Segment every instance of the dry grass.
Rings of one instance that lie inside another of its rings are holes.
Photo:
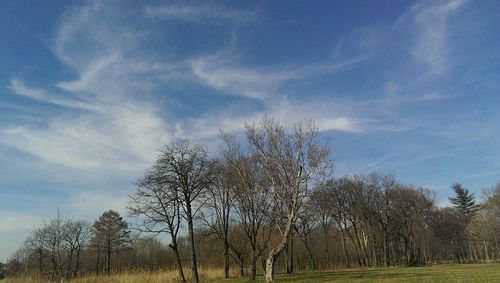
[[[357,269],[351,269],[330,271],[302,272],[290,275],[277,275],[276,282],[314,283],[323,282],[382,282],[386,283],[399,282],[500,282],[500,264],[469,264],[467,265],[441,265],[426,267],[418,267],[414,268],[402,267]],[[118,273],[111,276],[99,276],[91,275],[71,280],[71,283],[92,283],[96,282],[111,283],[130,283],[143,282],[147,283],[166,282],[178,282],[177,272],[174,270],[166,271],[151,272],[141,271]],[[202,282],[247,283],[259,283],[264,281],[261,275],[256,281],[252,281],[247,278],[235,278],[224,280],[222,278],[222,270],[215,268],[200,268],[200,276]],[[5,283],[39,283],[52,282],[29,277],[23,277],[24,278],[10,279],[6,280]],[[185,274],[189,277],[190,273],[187,269]],[[236,273],[231,275],[236,277]]]
[[[70,280],[71,283],[93,283],[97,282],[108,283],[133,283],[137,282],[160,283],[178,283],[179,281],[178,270],[162,270],[160,271],[131,271],[115,273],[109,276],[105,275],[88,275],[83,277]],[[199,268],[199,274],[201,282],[218,282],[222,278],[223,272],[220,268],[203,268]],[[4,283],[47,283],[54,282],[46,279],[40,279],[34,276],[25,276],[17,278],[8,278]],[[189,268],[185,268],[184,273],[188,282],[191,276],[191,272]],[[236,277],[236,272],[230,275]]]

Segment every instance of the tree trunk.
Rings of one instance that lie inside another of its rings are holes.
[[[274,267],[275,261],[276,259],[285,248],[288,242],[289,237],[291,233],[293,222],[293,215],[289,215],[287,225],[284,233],[282,237],[281,241],[278,246],[274,248],[270,251],[266,260],[266,264],[265,279],[266,282],[273,282],[274,280]]]
[[[193,221],[191,205],[190,201],[188,197],[185,198],[186,204],[186,208],[189,234],[190,248],[190,256],[191,264],[192,276],[191,281],[197,283],[199,283],[199,277],[198,273],[197,264],[194,234]]]
[[[260,260],[262,269],[265,273],[266,269],[266,258],[262,256],[261,255]]]
[[[56,275],[57,266],[54,251],[53,251],[51,256],[52,268],[52,280],[54,280]]]
[[[71,251],[68,257],[68,262],[66,270],[66,280],[68,280],[70,276],[71,272],[72,261],[73,257],[73,252],[74,254],[73,248],[71,248]]]
[[[305,239],[303,239],[304,244],[308,253],[310,261],[312,268],[312,270],[316,270],[317,268],[314,256],[312,252],[311,248]]]
[[[345,233],[341,225],[339,225],[341,233],[342,241],[342,246],[344,253],[345,258],[346,260],[347,268],[351,268],[349,256],[348,255],[346,241],[345,237]]]
[[[230,250],[234,253],[230,253],[235,261],[237,262],[239,269],[239,277],[243,277],[244,275],[244,257],[242,252],[240,252],[234,248],[234,246],[229,243],[229,246]]]
[[[293,229],[291,232],[290,230],[289,243],[289,247],[287,251],[288,258],[287,265],[287,274],[289,274],[293,273],[294,267],[294,241],[293,243],[294,238],[293,233]]]
[[[388,257],[389,259],[388,248],[388,237],[387,232],[388,231],[384,230],[383,251],[383,254],[384,266],[387,267],[389,266],[389,262]]]
[[[110,264],[111,258],[111,244],[109,240],[107,245],[106,264],[106,270],[108,275],[110,275],[110,268],[111,262]]]
[[[500,255],[500,245],[498,241],[497,233],[494,233],[494,240],[496,248],[496,252],[497,256]]]
[[[224,277],[225,279],[229,278],[229,244],[227,239],[228,235],[227,236],[227,230],[226,233],[224,241]]]
[[[100,247],[98,247],[97,250],[96,256],[97,254],[96,261],[96,272],[97,276],[99,274],[100,260]]]
[[[366,248],[363,241],[361,241],[361,239],[359,235],[359,232],[357,228],[357,225],[353,223],[354,232],[358,243],[359,243],[359,246],[364,255],[363,260],[365,262],[365,266],[369,267],[370,266],[371,266],[368,254],[366,250]]]
[[[352,235],[353,234],[348,232],[350,231],[347,231],[347,233],[353,244],[355,248],[356,255],[359,267],[363,267],[364,265],[364,263],[360,254],[359,248],[358,244]]]
[[[485,258],[487,262],[490,262],[490,257],[488,252],[488,248],[486,243],[487,242],[483,240],[483,244],[485,253]]]
[[[59,271],[58,277],[62,280],[63,280],[64,270],[64,268],[61,255],[60,246],[57,249],[57,257],[58,273]]]
[[[78,247],[77,250],[75,265],[75,268],[73,273],[73,277],[76,277],[78,274],[79,269],[79,265],[80,257],[81,247]]]
[[[39,254],[38,263],[39,275],[40,277],[44,274],[42,272],[43,256],[43,252],[40,252]]]
[[[169,247],[173,250],[175,255],[178,268],[179,278],[180,282],[186,282],[183,270],[182,264],[175,237],[172,237],[172,244],[169,244]]]
[[[244,262],[245,261],[241,260],[238,262],[239,266],[239,275],[240,277],[244,277],[245,276],[244,271]]]
[[[266,264],[265,281],[268,282],[273,282],[274,280],[274,262],[276,258],[276,256],[270,253],[269,257],[266,260]]]
[[[324,228],[325,243],[326,253],[326,260],[327,268],[329,268],[331,267],[331,263],[329,247],[329,232],[327,228]]]

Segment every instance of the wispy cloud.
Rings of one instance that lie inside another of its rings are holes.
[[[111,28],[121,21],[113,14],[109,15],[104,4],[92,3],[82,8],[68,11],[63,17],[56,35],[52,49],[57,57],[74,72],[76,79],[56,82],[55,86],[63,93],[54,94],[42,88],[30,88],[19,79],[13,79],[9,87],[13,93],[46,103],[87,110],[60,115],[52,114],[36,126],[23,124],[0,127],[1,143],[27,153],[48,164],[90,172],[95,171],[137,171],[147,167],[155,157],[157,148],[175,138],[216,138],[219,129],[242,130],[245,122],[259,121],[264,115],[274,116],[285,121],[295,121],[302,118],[315,118],[322,129],[357,132],[362,129],[358,119],[339,113],[331,113],[322,102],[290,102],[281,99],[284,94],[279,90],[286,82],[319,74],[334,72],[356,64],[363,59],[357,59],[331,63],[312,64],[296,68],[291,67],[259,69],[242,67],[227,54],[222,53],[212,56],[190,59],[183,63],[157,62],[133,48],[140,45],[137,41],[141,39],[142,32],[121,25],[122,32],[117,33]],[[157,87],[161,78],[172,78],[194,80],[227,95],[250,97],[264,102],[264,109],[246,113],[226,111],[222,118],[209,110],[197,118],[177,119],[168,124],[163,113],[168,112],[168,108],[161,108],[149,94]],[[199,7],[193,10],[183,10],[185,15],[211,17],[226,15],[222,11]],[[94,35],[90,38],[84,35],[91,30]]]
[[[281,99],[271,100],[266,103],[266,107],[260,111],[248,113],[242,113],[240,108],[226,108],[223,113],[218,113],[210,112],[201,117],[189,119],[188,123],[179,125],[179,133],[190,133],[189,137],[199,139],[216,138],[220,130],[231,133],[243,132],[245,123],[258,123],[266,116],[275,118],[282,122],[284,126],[291,127],[294,122],[303,119],[313,119],[318,127],[320,131],[337,131],[347,133],[359,133],[365,130],[364,125],[366,121],[360,117],[350,114],[349,111],[342,110],[343,105],[339,103],[311,99],[307,101],[302,100],[292,101],[291,102],[285,94]]]
[[[448,53],[448,35],[447,24],[449,16],[463,6],[466,1],[460,0],[450,0],[452,1],[440,2],[427,6],[419,5],[415,6],[412,11],[417,28],[417,37],[413,51],[413,55],[418,59],[430,66],[431,71],[435,74],[440,75],[449,70]]]
[[[192,71],[196,79],[202,83],[222,91],[229,95],[244,96],[259,99],[264,99],[270,94],[276,91],[276,88],[282,83],[289,80],[299,78],[301,75],[294,71],[289,71],[285,70],[279,71],[257,70],[245,68],[228,66],[226,62],[222,62],[217,56],[210,57],[193,60],[191,64]]]
[[[204,84],[222,91],[228,95],[243,96],[257,99],[264,100],[277,93],[279,87],[285,83],[294,80],[306,79],[316,75],[324,75],[347,69],[367,59],[369,56],[363,56],[339,62],[312,64],[297,67],[291,66],[268,68],[256,68],[234,67],[235,62],[228,61],[224,56],[218,54],[192,60],[189,63],[195,79]]]
[[[361,64],[374,55],[369,49],[361,48],[364,53],[330,58],[320,63],[269,67],[247,67],[239,63],[233,53],[221,51],[215,55],[190,58],[178,63],[156,61],[139,51],[145,32],[128,26],[117,11],[109,12],[105,3],[94,2],[79,9],[70,10],[63,16],[52,47],[54,53],[74,74],[77,78],[53,83],[63,94],[54,94],[42,88],[30,88],[20,79],[12,80],[9,88],[13,93],[46,103],[87,110],[62,116],[52,115],[41,128],[22,124],[0,128],[1,143],[28,153],[46,162],[70,168],[93,170],[112,168],[116,170],[129,170],[142,167],[153,159],[157,148],[172,139],[178,137],[208,138],[216,136],[219,129],[240,130],[245,122],[257,121],[265,115],[274,116],[283,121],[294,121],[304,118],[314,118],[322,130],[332,130],[353,133],[365,131],[367,124],[373,124],[377,113],[368,109],[373,106],[386,107],[387,100],[399,103],[417,100],[413,98],[398,96],[400,85],[389,85],[391,95],[380,102],[365,103],[355,111],[341,102],[319,98],[289,101],[286,96],[286,86],[289,82],[307,79],[323,75],[331,75]],[[179,118],[167,122],[165,118],[169,108],[162,107],[150,96],[163,78],[174,78],[182,80],[193,80],[222,94],[253,99],[262,103],[263,108],[245,113],[227,108],[223,115],[217,115],[212,111],[206,111],[197,117]],[[229,21],[247,19],[250,15],[212,5],[192,6],[145,7],[146,16],[201,22],[214,19]],[[421,27],[423,40],[427,36],[426,17],[440,17],[444,19],[438,23],[444,26],[446,15],[457,9],[462,2],[452,2],[445,5],[415,8],[410,13]],[[416,47],[416,54],[432,61],[432,50],[441,49],[442,45],[431,47]],[[419,101],[430,101],[447,98],[447,94],[431,93],[417,97]],[[378,42],[372,33],[363,32],[370,35],[370,42]],[[363,41],[363,46],[374,46]],[[373,129],[385,129],[379,125]]]
[[[43,124],[31,125],[13,125],[0,127],[0,143],[7,145],[29,154],[48,164],[65,168],[71,168],[89,171],[126,171],[142,169],[155,158],[155,150],[170,139],[169,129],[159,112],[159,108],[151,101],[136,94],[149,91],[151,85],[144,72],[152,72],[159,76],[166,70],[139,58],[123,57],[136,38],[131,29],[127,35],[116,36],[109,25],[115,24],[112,18],[103,23],[103,5],[94,3],[79,10],[70,10],[68,15],[64,16],[53,47],[55,54],[64,64],[75,72],[77,79],[70,81],[56,82],[55,84],[64,94],[55,95],[41,88],[29,88],[19,79],[12,80],[9,89],[14,93],[39,101],[66,107],[86,109],[86,111],[72,112],[61,115],[52,112]],[[82,31],[94,29],[98,33],[90,39],[79,42],[82,37]],[[110,46],[107,42],[113,42]]]
[[[376,129],[384,131],[395,127],[377,124],[378,115],[393,114],[393,109],[404,103],[429,102],[450,98],[449,94],[436,91],[421,92],[417,95],[408,95],[408,86],[401,78],[386,83],[385,90],[390,94],[362,101],[341,101],[330,98],[287,99],[286,92],[288,83],[343,71],[361,64],[375,55],[374,51],[383,40],[377,37],[401,31],[389,26],[390,32],[356,29],[337,49],[355,45],[360,54],[341,52],[319,63],[265,67],[249,67],[240,63],[232,52],[223,50],[215,55],[190,58],[176,63],[158,61],[139,51],[145,32],[127,25],[116,11],[110,13],[104,3],[93,2],[79,9],[70,10],[63,16],[52,46],[53,53],[74,73],[75,79],[55,82],[57,93],[40,88],[29,87],[20,79],[13,79],[8,87],[12,92],[41,102],[87,110],[48,118],[42,128],[23,124],[0,128],[1,143],[28,153],[48,163],[66,167],[93,170],[112,168],[116,170],[130,170],[141,168],[152,160],[159,146],[176,137],[214,138],[220,128],[232,131],[242,130],[244,122],[256,122],[266,115],[285,121],[294,121],[304,118],[313,118],[321,129],[355,133]],[[163,78],[173,78],[184,80],[193,80],[224,95],[254,99],[263,105],[262,109],[245,111],[235,108],[228,108],[221,114],[219,109],[205,111],[196,117],[178,118],[166,122],[169,105],[160,105],[150,96]],[[438,61],[446,57],[446,23],[448,16],[464,4],[460,0],[436,4],[416,6],[400,20],[416,24],[417,34],[413,54],[423,62],[427,62],[438,73],[446,69],[446,61]],[[217,6],[170,6],[144,8],[147,16],[200,22],[215,19],[229,21],[247,17]],[[391,119],[400,121],[400,116]],[[401,130],[405,125],[398,125]]]
[[[81,101],[74,99],[63,97],[60,95],[53,95],[42,89],[28,88],[23,82],[18,79],[13,79],[8,87],[8,89],[15,93],[15,94],[23,96],[42,102],[66,107],[86,109],[89,110],[97,110],[97,106],[87,102]]]
[[[106,106],[104,112],[93,112],[69,118],[51,118],[47,127],[37,128],[30,126],[18,126],[5,128],[0,131],[2,138],[2,143],[28,153],[47,163],[70,168],[90,170],[133,170],[145,166],[153,159],[157,148],[168,140],[163,121],[141,106],[123,105],[120,107]]]
[[[225,8],[211,4],[202,4],[198,5],[171,5],[149,6],[144,9],[146,16],[166,20],[176,20],[192,22],[221,21],[227,21],[235,23],[247,22],[254,19],[254,15],[252,12],[235,10]]]

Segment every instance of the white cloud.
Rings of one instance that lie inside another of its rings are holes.
[[[189,62],[194,78],[200,82],[216,89],[220,90],[229,95],[243,96],[261,100],[268,100],[272,95],[277,93],[279,87],[289,81],[303,79],[316,75],[326,74],[345,69],[357,64],[369,57],[362,56],[344,61],[331,63],[315,64],[296,67],[266,68],[258,69],[232,66],[221,54],[214,55],[196,59]]]
[[[24,96],[41,102],[53,104],[63,106],[65,107],[78,108],[90,110],[96,110],[97,106],[90,103],[69,98],[65,97],[57,96],[50,94],[46,91],[42,89],[35,89],[27,87],[23,82],[17,79],[12,79],[9,88],[13,92],[18,95]]]
[[[149,73],[152,77],[163,75],[168,68],[137,57],[124,56],[137,38],[132,29],[122,33],[113,31],[113,18],[105,19],[102,5],[94,3],[81,9],[70,10],[63,18],[53,48],[57,57],[76,74],[77,79],[54,84],[63,91],[65,95],[54,95],[43,89],[28,88],[21,80],[14,79],[9,88],[16,94],[40,101],[66,107],[80,108],[88,111],[58,112],[51,112],[44,122],[33,125],[17,125],[0,127],[0,143],[10,146],[32,155],[42,161],[60,168],[93,171],[109,170],[115,172],[143,169],[155,159],[156,149],[170,140],[170,131],[160,114],[160,106],[147,98],[151,88]],[[60,170],[53,170],[54,174]]]
[[[385,96],[385,100],[383,102],[386,106],[391,108],[395,106],[399,106],[404,103],[425,103],[438,101],[450,99],[456,99],[462,95],[455,95],[445,94],[438,91],[433,91],[426,93],[424,92],[417,95],[409,95],[407,94],[403,95],[399,94],[391,93]]]
[[[258,122],[264,115],[273,116],[285,122],[308,118],[316,120],[322,129],[349,132],[362,132],[362,121],[345,111],[338,112],[339,107],[320,101],[296,101],[292,103],[281,99],[283,95],[280,90],[286,82],[345,69],[365,59],[361,57],[339,62],[306,65],[298,67],[266,68],[258,69],[239,66],[230,54],[220,53],[216,55],[187,60],[179,63],[161,62],[141,52],[140,46],[145,32],[129,26],[120,15],[119,11],[109,11],[105,3],[93,2],[84,7],[67,11],[61,21],[52,46],[53,52],[61,62],[73,72],[74,79],[53,83],[62,93],[55,95],[44,89],[27,87],[20,79],[12,80],[10,88],[13,92],[36,100],[61,106],[85,109],[77,112],[49,113],[49,117],[35,125],[22,124],[0,127],[0,143],[30,154],[41,161],[59,168],[97,172],[107,171],[120,172],[141,171],[153,161],[160,146],[177,137],[194,138],[215,138],[219,129],[235,131],[243,128],[245,122]],[[229,110],[221,117],[211,110],[197,118],[174,118],[170,126],[165,119],[169,111],[164,105],[158,104],[152,93],[164,78],[193,80],[228,95],[250,97],[263,103],[265,109],[244,113]],[[227,17],[224,10],[211,6],[179,8],[167,6],[157,16],[167,16],[176,11],[187,17]],[[145,10],[152,16],[153,11],[151,7]]]
[[[320,131],[331,131],[331,130],[350,133],[362,132],[364,130],[363,125],[364,121],[358,117],[353,117],[353,114],[349,114],[349,110],[344,109],[346,106],[334,101],[324,101],[320,99],[311,99],[307,101],[291,101],[285,96],[279,103],[272,105],[267,114],[276,118],[284,123],[288,126],[291,126],[291,123],[304,119],[313,119],[316,123]]]
[[[318,119],[317,123],[320,130],[323,131],[334,130],[353,133],[362,131],[361,130],[361,128],[359,124],[351,119],[346,117],[341,117],[333,118],[323,117]]]
[[[243,114],[240,108],[226,108],[223,113],[217,113],[211,112],[201,117],[190,119],[188,124],[184,124],[181,132],[186,132],[190,133],[190,138],[204,139],[213,138],[219,134],[219,130],[229,133],[241,132],[244,131],[245,123],[259,123],[265,116],[277,118],[285,127],[290,127],[296,122],[303,119],[313,119],[318,127],[320,131],[337,131],[351,133],[356,133],[364,131],[363,125],[365,121],[361,119],[348,114],[346,110],[340,110],[345,107],[339,103],[328,102],[319,100],[297,101],[292,102],[285,96],[279,100],[267,101],[266,108],[260,111]]]
[[[155,150],[169,139],[162,120],[141,106],[127,105],[116,106],[102,105],[103,111],[97,111],[68,118],[52,118],[46,128],[37,128],[26,126],[10,127],[0,132],[2,143],[6,144],[33,155],[45,162],[69,168],[92,170],[107,170],[116,171],[143,168],[152,161],[156,154]]]
[[[416,43],[413,49],[413,55],[420,60],[430,66],[432,72],[439,75],[444,73],[449,70],[448,55],[448,47],[447,39],[448,35],[447,28],[447,22],[450,15],[458,10],[463,5],[465,1],[459,0],[452,0],[442,3],[434,4],[427,6],[415,6],[412,11],[414,13],[414,19],[417,25],[417,34]]]
[[[243,22],[251,21],[254,17],[253,13],[246,11],[231,10],[206,4],[196,5],[198,6],[175,5],[149,6],[144,9],[145,13],[148,17],[159,18],[165,20],[178,20],[192,22],[221,21],[226,21],[238,23]]]
[[[265,99],[270,93],[275,92],[277,87],[282,83],[288,80],[299,78],[299,74],[293,71],[278,71],[258,70],[230,67],[227,63],[222,61],[218,56],[212,56],[191,61],[192,71],[196,79],[209,86],[225,92],[230,95],[243,96],[259,99]]]

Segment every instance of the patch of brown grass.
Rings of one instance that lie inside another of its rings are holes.
[[[179,281],[178,270],[172,270],[148,271],[129,270],[131,271],[121,272],[109,275],[88,275],[81,277],[72,279],[68,282],[77,283],[93,283],[97,282],[108,283],[134,283],[138,282],[159,283],[178,283]],[[223,270],[219,268],[212,268],[202,267],[198,270],[201,282],[216,282],[221,280],[223,276]],[[12,278],[8,278],[4,283],[43,283],[54,282],[46,279],[40,279],[35,276],[22,276],[24,277]],[[191,277],[191,271],[188,266],[184,271],[185,276],[187,281],[189,281]],[[236,276],[236,270],[235,270],[231,272],[231,276]]]

